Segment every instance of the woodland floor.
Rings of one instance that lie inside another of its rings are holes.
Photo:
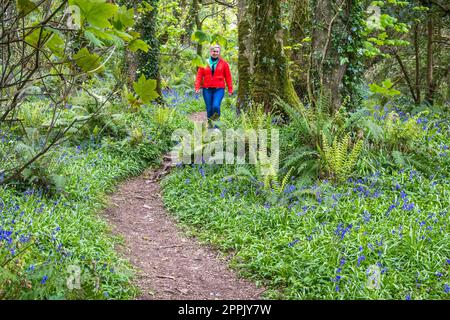
[[[137,298],[150,300],[165,299],[169,300],[244,299],[259,299],[265,288],[257,288],[255,284],[240,278],[231,270],[227,267],[228,261],[216,250],[208,246],[200,244],[196,239],[185,235],[173,217],[168,213],[163,204],[158,179],[161,173],[166,173],[168,166],[168,160],[166,156],[165,162],[161,167],[129,180],[120,185],[118,189],[109,199],[110,207],[105,210],[104,214],[112,226],[115,233],[121,235],[125,241],[123,247],[117,248],[134,266],[137,271],[136,284],[141,290],[142,295]],[[191,116],[191,121],[206,121],[206,112],[199,112]]]

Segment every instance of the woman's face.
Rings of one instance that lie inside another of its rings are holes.
[[[220,53],[220,49],[218,48],[214,48],[210,50],[210,54],[212,58],[216,58],[219,57]]]

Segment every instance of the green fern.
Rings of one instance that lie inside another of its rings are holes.
[[[363,142],[362,140],[358,140],[349,151],[349,145],[351,140],[350,133],[346,133],[340,140],[336,135],[331,146],[329,144],[328,140],[324,134],[322,134],[322,154],[329,174],[331,178],[340,181],[349,177],[358,160],[360,154],[362,150]]]
[[[290,179],[293,168],[291,168],[286,174],[283,179],[282,178],[281,184],[277,190],[277,193],[280,194],[284,191],[289,180]]]

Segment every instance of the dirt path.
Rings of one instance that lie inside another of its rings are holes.
[[[139,272],[136,282],[143,294],[139,299],[184,299],[188,300],[203,299],[259,299],[262,289],[247,281],[239,278],[232,271],[227,268],[227,261],[220,258],[218,252],[206,246],[199,244],[195,239],[185,236],[177,226],[176,222],[167,212],[162,203],[159,182],[149,179],[147,175],[156,176],[153,171],[138,177],[131,179],[120,186],[118,191],[110,197],[111,206],[105,210],[105,215],[113,227],[114,231],[122,235],[125,240],[125,247],[119,249],[131,262]],[[207,115],[203,112],[192,115],[191,120],[196,121],[204,121]]]

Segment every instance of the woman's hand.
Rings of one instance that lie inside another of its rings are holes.
[[[196,89],[195,92],[197,94],[201,93],[200,92],[200,89]]]

